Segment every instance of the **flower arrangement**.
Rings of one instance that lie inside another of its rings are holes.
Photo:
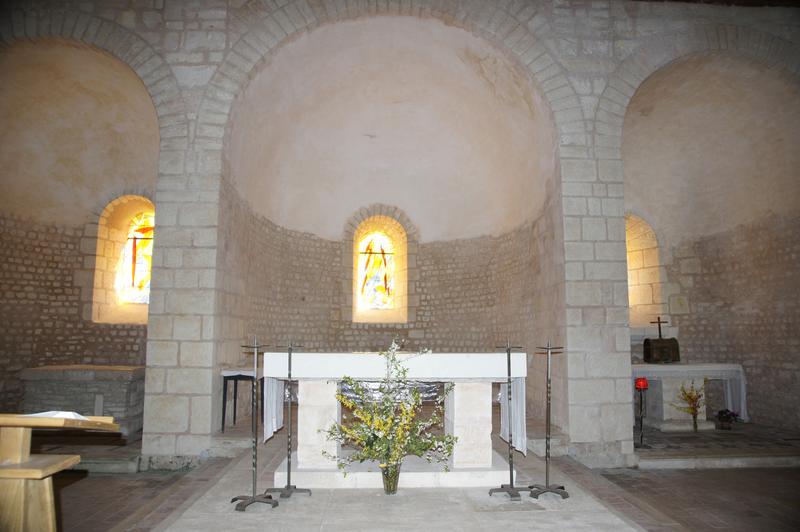
[[[684,404],[673,404],[672,406],[679,410],[687,413],[691,415],[693,419],[693,428],[694,432],[698,432],[697,417],[701,408],[705,405],[704,400],[704,384],[697,388],[695,388],[693,379],[688,389],[682,384],[677,398]]]
[[[329,440],[351,445],[357,449],[351,454],[340,456],[323,453],[327,457],[337,461],[337,466],[346,473],[345,469],[350,463],[374,460],[378,462],[383,474],[384,488],[387,493],[395,493],[401,464],[405,456],[412,455],[422,457],[429,461],[446,462],[452,454],[456,437],[448,434],[433,434],[432,429],[442,426],[444,399],[452,389],[452,385],[446,386],[443,394],[438,397],[432,414],[426,418],[420,417],[422,401],[419,391],[411,385],[407,377],[408,370],[398,359],[399,344],[395,339],[388,350],[380,353],[386,359],[386,374],[378,385],[377,393],[364,383],[346,376],[342,380],[342,385],[350,388],[353,393],[345,394],[340,390],[337,394],[337,400],[352,412],[351,417],[343,414],[341,423],[335,423],[323,431]]]

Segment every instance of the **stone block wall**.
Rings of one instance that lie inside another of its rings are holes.
[[[341,252],[349,243],[325,240],[310,234],[285,229],[251,213],[245,232],[250,239],[242,247],[248,254],[238,261],[249,266],[245,281],[248,317],[245,334],[256,333],[270,343],[284,343],[289,339],[303,343],[306,349],[343,351],[384,349],[395,335],[406,339],[409,349],[430,348],[436,351],[493,351],[507,331],[514,331],[505,318],[531,315],[531,311],[523,312],[522,307],[530,304],[533,292],[530,284],[520,281],[523,275],[534,277],[524,266],[530,262],[530,225],[503,236],[419,244],[417,260],[420,278],[411,285],[410,299],[419,299],[414,317],[404,324],[374,324],[354,323],[342,317],[341,306],[351,289],[345,271],[352,266],[352,257]],[[506,293],[505,300],[515,308],[499,304],[499,286]]]
[[[226,348],[220,351],[219,364],[252,364],[240,346],[243,340],[257,334],[260,342],[283,346],[290,339],[311,351],[343,351],[382,350],[396,336],[404,338],[409,349],[430,348],[439,352],[494,351],[508,339],[530,351],[548,338],[558,343],[557,316],[552,307],[561,300],[557,260],[558,231],[554,229],[557,218],[553,211],[503,236],[419,244],[415,260],[418,271],[409,284],[409,298],[417,303],[406,324],[374,324],[352,323],[342,304],[350,301],[352,256],[343,252],[352,249],[352,243],[326,240],[311,234],[285,229],[254,213],[227,183],[223,189],[225,219],[223,292],[218,302],[226,308],[220,315]],[[544,414],[544,360],[531,358],[531,369],[538,377],[530,380],[531,417]],[[242,390],[240,400],[242,412],[248,411],[247,390]],[[217,408],[213,408],[214,427],[218,426]],[[215,389],[216,398],[222,391]]]
[[[770,216],[755,223],[726,232],[683,244],[674,250],[675,260],[667,274],[680,283],[689,303],[689,313],[673,316],[680,329],[681,360],[692,363],[710,362],[743,364],[748,385],[748,412],[753,422],[789,428],[800,429],[800,414],[795,406],[800,404],[800,338],[796,333],[800,328],[800,218]]]
[[[0,411],[17,411],[22,405],[22,388],[18,373],[24,368],[57,364],[116,364],[143,365],[147,330],[145,325],[99,324],[83,318],[84,299],[81,288],[75,284],[74,272],[82,268],[88,253],[81,246],[83,229],[38,224],[29,220],[0,216]]]
[[[43,368],[32,368],[22,371],[20,376],[24,383],[24,398],[21,411],[25,414],[52,410],[73,411],[85,416],[113,416],[115,423],[119,424],[122,435],[129,440],[138,439],[142,430],[144,398],[144,366],[109,366],[81,364],[65,366],[50,366]]]

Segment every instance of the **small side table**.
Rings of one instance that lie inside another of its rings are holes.
[[[233,424],[236,424],[237,409],[238,381],[249,381],[255,386],[254,373],[254,369],[238,368],[222,369],[221,373],[223,380],[223,390],[222,411],[221,432],[224,433],[226,417],[228,381],[233,381],[234,386],[233,401]],[[259,374],[258,379],[260,382],[260,390],[261,394],[260,409],[262,415],[263,413],[264,387],[264,378],[262,374]]]

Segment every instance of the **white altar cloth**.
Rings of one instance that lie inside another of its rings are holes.
[[[263,441],[266,441],[272,437],[276,431],[283,427],[284,403],[286,391],[285,387],[286,381],[268,377],[265,380],[265,387],[263,397],[264,404],[262,409],[263,421]]]
[[[504,382],[507,378],[507,353],[398,353],[398,358],[404,366],[408,368],[408,378],[413,380],[454,382],[460,380],[467,381]],[[355,379],[381,379],[385,374],[385,360],[379,353],[318,353],[294,352],[292,356],[292,377],[297,380],[304,379],[340,380],[344,376],[349,376]],[[288,353],[265,352],[263,356],[263,371],[265,376],[284,379],[288,376]],[[526,353],[512,353],[512,377],[527,377]]]
[[[746,378],[741,364],[717,364],[713,363],[697,364],[682,364],[632,364],[632,378],[645,377],[652,379],[683,379],[687,380],[718,379],[724,381],[724,388],[726,408],[739,414],[741,420],[745,422],[749,421],[746,402]]]
[[[507,381],[507,354],[500,353],[399,353],[398,358],[408,370],[408,378],[412,380],[439,382],[453,382],[456,388],[446,402],[445,417],[445,429],[459,437],[454,451],[452,469],[492,467],[491,432],[491,383]],[[318,353],[294,352],[292,356],[292,380],[298,381],[298,469],[334,467],[333,462],[323,457],[321,452],[338,453],[338,449],[318,433],[318,429],[326,428],[331,421],[338,421],[338,404],[335,400],[336,383],[345,376],[366,380],[379,380],[385,376],[385,360],[379,353]],[[512,396],[514,403],[514,446],[521,450],[526,448],[524,386],[524,379],[527,375],[526,353],[512,353],[512,369],[515,385]],[[263,373],[269,383],[273,379],[288,379],[288,353],[263,352]],[[265,393],[264,417],[273,420],[273,411],[278,407],[273,394]],[[277,424],[273,422],[269,431],[265,422],[264,440],[272,436]]]

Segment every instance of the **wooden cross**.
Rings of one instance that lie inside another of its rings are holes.
[[[664,324],[668,324],[669,322],[661,320],[660,316],[657,316],[657,320],[656,321],[652,321],[649,323],[653,324],[657,324],[658,325],[659,339],[662,339],[662,332],[661,325]]]

